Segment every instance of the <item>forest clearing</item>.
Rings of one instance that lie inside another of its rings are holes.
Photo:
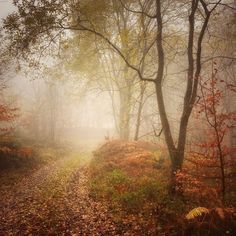
[[[232,236],[236,234],[236,56],[236,4],[235,0],[37,0],[0,0],[0,236],[31,235],[45,236],[50,235],[82,235],[167,236]]]

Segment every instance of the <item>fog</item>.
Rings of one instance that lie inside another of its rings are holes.
[[[234,235],[236,223],[236,158],[236,41],[235,0],[109,0],[0,0],[0,210],[0,235],[201,235]]]
[[[187,3],[171,1],[170,5],[163,1],[162,10],[156,16],[163,15],[163,19],[157,19],[159,26],[150,15],[128,10],[121,2],[99,3],[99,9],[85,1],[83,4],[66,2],[61,4],[40,2],[14,2],[15,6],[6,1],[2,1],[0,15],[3,20],[1,34],[1,95],[3,111],[8,115],[3,115],[1,126],[3,135],[6,130],[10,129],[14,138],[42,145],[52,145],[72,144],[78,146],[96,146],[108,140],[143,140],[158,143],[167,147],[170,156],[179,154],[183,160],[185,150],[189,151],[199,142],[204,141],[213,126],[218,134],[223,132],[222,142],[233,148],[235,141],[234,115],[235,111],[235,67],[234,16],[231,5],[219,4],[222,7],[214,11],[218,4],[209,3],[207,11],[203,2],[199,9],[204,10],[207,18],[198,12],[193,19],[188,17],[191,6]],[[153,0],[147,3],[146,7],[152,13]],[[135,8],[142,6],[140,2],[131,4]],[[225,27],[218,27],[222,20]],[[214,20],[208,17],[208,10]]]
[[[31,79],[22,75],[14,77],[14,74],[8,83],[9,88],[8,93],[11,93],[12,101],[19,109],[20,117],[16,122],[15,127],[17,133],[29,139],[44,143],[72,143],[78,145],[96,145],[103,142],[107,136],[116,138],[114,121],[112,116],[111,103],[106,92],[90,91],[84,88],[80,85],[81,81],[76,81],[72,82],[68,79],[59,81],[55,80],[48,80],[43,78],[39,79]]]

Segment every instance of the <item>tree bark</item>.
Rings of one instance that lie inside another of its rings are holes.
[[[120,139],[125,140],[129,140],[130,132],[130,120],[131,102],[131,87],[128,85],[124,86],[126,87],[120,88],[120,104],[119,123],[119,133]]]
[[[141,120],[142,110],[144,104],[143,103],[144,95],[146,87],[146,85],[142,83],[140,85],[140,98],[138,106],[138,113],[137,115],[136,126],[134,140],[137,141],[139,137],[139,132],[141,124]]]
[[[156,41],[158,56],[158,67],[157,76],[155,82],[156,92],[158,105],[161,121],[163,128],[165,139],[168,149],[170,157],[171,163],[172,192],[175,192],[176,188],[176,182],[175,177],[177,172],[182,169],[183,162],[186,143],[187,131],[188,122],[191,114],[194,103],[196,98],[198,85],[198,79],[200,75],[201,69],[201,61],[202,43],[205,32],[212,10],[210,12],[207,8],[207,6],[203,0],[200,0],[201,3],[206,15],[199,35],[197,43],[196,64],[196,71],[194,65],[194,50],[193,52],[194,43],[195,14],[199,4],[199,0],[192,0],[191,11],[189,18],[189,24],[188,47],[188,72],[187,85],[184,100],[184,105],[182,115],[180,119],[180,124],[178,140],[177,145],[174,143],[171,131],[169,122],[166,111],[162,89],[163,75],[165,62],[163,44],[162,46],[163,40],[162,35],[163,25],[161,11],[161,0],[156,0],[156,15],[157,27],[158,31],[157,34]]]

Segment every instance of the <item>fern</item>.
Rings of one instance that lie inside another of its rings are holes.
[[[197,217],[202,215],[203,214],[209,214],[210,211],[208,211],[210,210],[204,207],[198,207],[193,209],[186,215],[186,219],[189,220],[195,219]]]

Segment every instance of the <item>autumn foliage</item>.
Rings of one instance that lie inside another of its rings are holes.
[[[14,136],[14,130],[15,126],[14,125],[15,121],[19,116],[19,109],[15,107],[7,100],[6,99],[5,95],[7,88],[3,80],[0,86],[0,167],[3,168],[9,167],[13,165],[14,166],[21,162],[18,158],[24,158],[31,157],[32,155],[32,149],[30,148],[17,146],[16,143]],[[16,160],[20,161],[16,163],[15,160]],[[25,162],[23,161],[22,165]]]
[[[3,83],[2,86],[0,83],[0,135],[3,136],[8,135],[13,129],[13,122],[18,116],[18,108],[15,107],[9,104],[8,103],[8,102],[4,100],[4,93],[6,89],[6,87]]]
[[[96,150],[89,169],[90,175],[90,193],[93,198],[108,203],[112,212],[116,212],[117,220],[122,226],[124,232],[137,233],[141,232],[142,230],[151,233],[157,233],[157,214],[156,210],[157,204],[157,199],[164,197],[166,184],[167,180],[163,174],[168,168],[168,162],[164,160],[164,154],[161,150],[160,146],[154,143],[138,141],[128,142],[117,140],[106,142],[106,143]]]
[[[110,207],[118,224],[122,226],[124,232],[140,233],[143,230],[151,235],[156,235],[160,234],[167,235],[197,235],[201,233],[209,232],[209,235],[215,235],[224,231],[233,232],[235,220],[234,213],[236,209],[231,206],[226,207],[222,205],[221,199],[220,182],[214,179],[209,181],[206,174],[210,174],[206,165],[207,162],[201,162],[202,155],[195,159],[189,155],[182,171],[177,173],[177,179],[182,189],[182,197],[173,199],[168,193],[168,186],[170,175],[170,165],[166,157],[167,153],[160,145],[142,141],[134,142],[127,142],[116,140],[106,142],[106,143],[96,150],[89,169],[90,186],[89,188],[91,197],[105,203]],[[194,159],[197,163],[191,163]]]
[[[208,205],[212,207],[221,205],[225,201],[231,202],[235,197],[234,193],[235,187],[234,181],[235,177],[235,149],[232,145],[230,135],[234,128],[236,123],[236,114],[225,107],[227,95],[235,93],[234,86],[221,79],[215,64],[214,62],[211,75],[208,79],[199,78],[200,82],[199,96],[194,111],[196,126],[200,130],[197,134],[198,138],[192,141],[188,153],[186,153],[186,161],[182,172],[177,173],[178,179],[182,185],[182,189],[185,194],[192,197],[192,199],[200,204]]]

